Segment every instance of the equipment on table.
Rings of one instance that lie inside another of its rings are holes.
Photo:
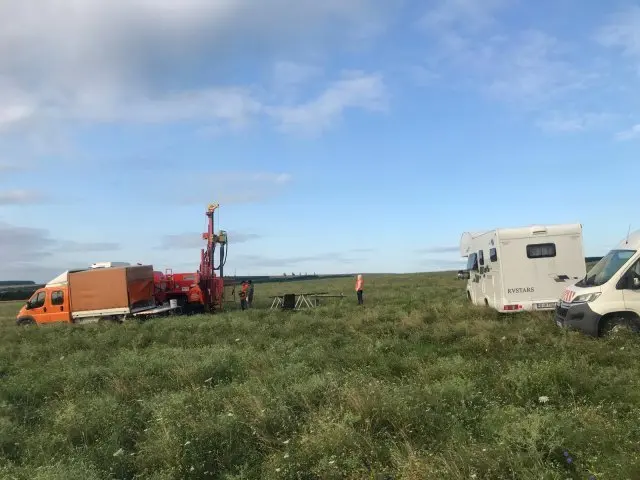
[[[273,300],[270,309],[280,308],[284,310],[298,310],[304,307],[311,308],[317,307],[320,303],[320,298],[337,298],[341,299],[345,297],[342,293],[338,295],[332,295],[326,292],[320,293],[304,293],[275,295],[271,297]]]

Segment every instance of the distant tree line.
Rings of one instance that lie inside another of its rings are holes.
[[[0,301],[18,301],[27,300],[37,289],[43,286],[32,281],[0,281]],[[257,276],[235,277],[226,277],[224,282],[228,285],[238,284],[243,280],[247,280],[251,279],[253,283],[270,283],[287,282],[317,279],[342,278],[351,276],[351,274],[319,275],[296,275],[290,276],[286,275],[280,276]],[[603,257],[585,257],[586,263],[591,264],[595,263]]]
[[[30,288],[15,288],[8,290],[0,291],[0,301],[16,301],[27,300],[37,289],[35,286]]]

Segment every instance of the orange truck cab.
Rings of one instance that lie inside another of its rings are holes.
[[[57,322],[78,323],[106,319],[122,321],[128,316],[152,315],[171,310],[171,307],[156,307],[153,266],[134,265],[69,271],[63,273],[46,284],[44,288],[38,289],[20,310],[16,318],[17,325],[36,324],[44,324]]]
[[[17,323],[20,325],[37,323],[38,324],[61,322],[71,322],[71,314],[69,306],[68,286],[54,286],[38,289],[20,310],[17,316]]]

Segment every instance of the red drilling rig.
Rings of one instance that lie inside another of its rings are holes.
[[[218,234],[214,234],[214,212],[220,206],[216,203],[209,205],[205,214],[208,220],[207,232],[202,234],[202,238],[207,241],[206,248],[201,250],[201,256],[200,267],[196,273],[173,273],[172,269],[167,269],[164,275],[160,272],[155,272],[156,298],[158,303],[174,300],[182,309],[183,313],[212,312],[222,310],[224,299],[224,268],[227,258],[227,233],[221,230]],[[219,266],[215,266],[214,257],[216,245],[220,245]],[[216,271],[220,272],[216,276]]]
[[[226,263],[228,248],[226,231],[221,230],[218,234],[214,234],[214,214],[219,205],[217,204],[210,204],[205,214],[208,219],[208,231],[202,234],[202,238],[207,241],[206,249],[201,249],[201,260],[200,267],[197,273],[197,284],[202,293],[205,310],[212,312],[223,309],[224,293],[224,279],[223,270]],[[214,266],[214,258],[215,248],[218,243],[220,245],[219,264],[218,268]],[[219,275],[214,274],[217,269],[219,271]]]

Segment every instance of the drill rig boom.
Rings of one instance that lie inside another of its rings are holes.
[[[201,261],[200,268],[198,272],[198,284],[203,294],[205,306],[206,310],[213,311],[222,309],[224,298],[224,287],[223,268],[226,263],[227,253],[227,233],[222,230],[217,234],[214,233],[214,212],[220,206],[217,203],[209,205],[205,214],[208,220],[208,228],[206,233],[203,233],[202,238],[207,241],[206,248],[201,250]],[[216,245],[220,245],[219,265],[215,268],[214,259]],[[216,276],[216,270],[220,272]]]

